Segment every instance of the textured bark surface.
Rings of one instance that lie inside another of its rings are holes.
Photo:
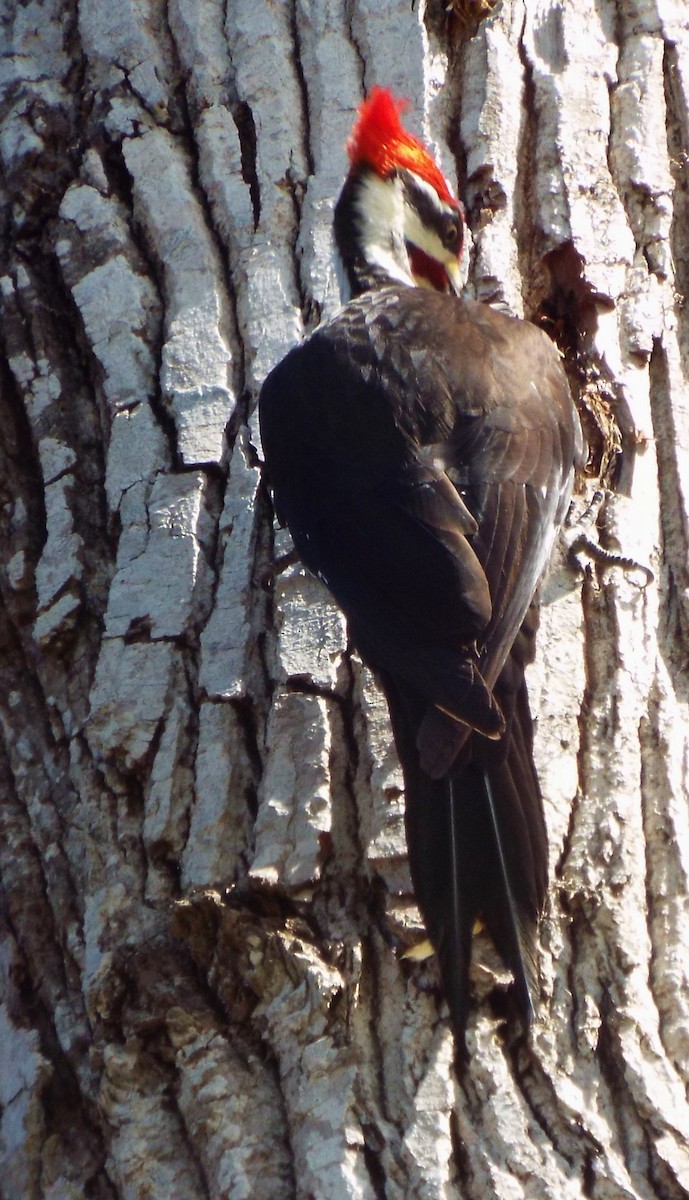
[[[7,1200],[201,1200],[583,1197],[675,1200],[689,1194],[689,819],[688,802],[689,468],[689,10],[676,0],[505,0],[479,22],[467,0],[450,16],[433,0],[107,0],[10,0],[1,65],[2,247],[2,360],[0,416],[0,1063],[0,1195]],[[552,889],[542,932],[542,996],[531,1043],[520,1042],[502,1017],[507,980],[488,944],[477,938],[469,1070],[457,1082],[435,964],[400,957],[419,929],[405,861],[401,780],[379,691],[347,646],[346,627],[321,586],[294,564],[261,485],[254,404],[266,370],[338,303],[330,240],[331,208],[345,170],[344,143],[363,92],[380,82],[411,98],[410,125],[428,137],[465,198],[473,237],[467,265],[469,293],[543,322],[563,348],[601,470],[614,462],[620,488],[603,512],[602,542],[653,566],[655,583],[616,568],[577,577],[562,564],[550,576],[531,688],[551,845]]]

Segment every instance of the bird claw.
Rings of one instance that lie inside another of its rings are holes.
[[[598,488],[594,493],[586,509],[571,525],[567,524],[562,533],[568,559],[573,567],[583,576],[590,572],[592,563],[606,567],[619,566],[626,572],[639,572],[643,577],[642,588],[654,581],[654,574],[651,568],[632,557],[617,551],[607,549],[594,539],[589,532],[595,523],[610,493]]]

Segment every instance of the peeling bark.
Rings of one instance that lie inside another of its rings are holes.
[[[1,79],[2,212],[0,419],[0,1192],[10,1200],[66,1197],[259,1200],[579,1197],[677,1200],[689,1193],[689,849],[688,777],[689,491],[689,14],[680,0],[504,0],[496,6],[397,0],[169,0],[29,0],[9,5]],[[435,963],[402,957],[421,934],[405,859],[402,781],[377,685],[348,645],[345,624],[322,587],[294,561],[261,482],[255,399],[268,368],[339,303],[330,242],[331,209],[346,167],[344,144],[362,93],[379,82],[411,98],[410,124],[431,141],[469,212],[468,293],[542,323],[561,346],[594,452],[582,506],[598,474],[617,483],[599,524],[602,543],[653,566],[653,584],[618,568],[592,568],[581,580],[560,560],[545,585],[538,659],[529,677],[551,846],[551,896],[543,925],[539,1017],[528,1044],[504,1020],[507,977],[486,939],[476,938],[470,1067],[457,1080]]]

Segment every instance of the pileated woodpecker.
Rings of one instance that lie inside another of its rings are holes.
[[[348,146],[351,167],[334,212],[334,232],[349,302],[271,372],[261,392],[260,419],[266,466],[278,518],[288,526],[304,564],[323,580],[348,618],[352,640],[383,685],[404,777],[407,842],[415,894],[440,963],[443,985],[463,1055],[472,929],[482,919],[514,977],[518,1006],[526,1025],[531,1021],[536,984],[535,937],[547,886],[547,845],[541,797],[532,757],[532,728],[523,670],[532,657],[537,620],[534,595],[569,505],[575,470],[584,455],[580,426],[558,352],[545,334],[531,324],[459,297],[463,212],[431,155],[400,123],[401,105],[385,90],[375,89],[362,106]]]

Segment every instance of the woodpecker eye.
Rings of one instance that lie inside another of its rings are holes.
[[[442,244],[446,249],[458,252],[461,247],[463,238],[463,229],[461,215],[449,216],[445,222],[441,236]]]

